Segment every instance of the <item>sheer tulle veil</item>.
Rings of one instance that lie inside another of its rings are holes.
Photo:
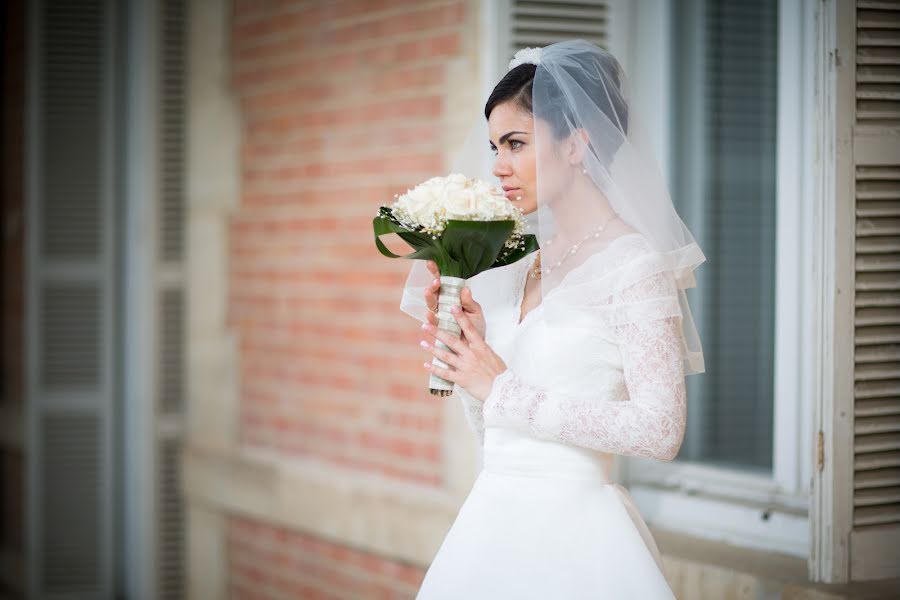
[[[674,207],[664,180],[631,103],[625,72],[611,53],[583,40],[569,40],[541,48],[521,50],[510,64],[512,68],[535,68],[532,90],[538,209],[525,217],[529,232],[535,234],[541,249],[541,319],[546,326],[558,328],[563,336],[567,327],[600,328],[652,319],[680,317],[685,375],[704,372],[703,352],[684,289],[696,286],[694,271],[706,258]],[[491,173],[488,128],[479,106],[472,109],[478,117],[451,170],[498,183]],[[425,318],[424,289],[433,278],[420,260],[414,261],[401,297],[401,310],[424,322]],[[490,270],[470,279],[474,299],[488,309],[504,296],[490,286]],[[624,291],[643,285],[648,292],[633,301],[621,301]],[[616,244],[638,249],[632,254],[610,262]]]

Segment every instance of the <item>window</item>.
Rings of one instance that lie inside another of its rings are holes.
[[[677,0],[672,14],[671,91],[672,110],[671,191],[674,204],[707,256],[707,262],[697,271],[698,287],[687,292],[703,344],[707,371],[703,376],[688,378],[689,416],[685,440],[677,460],[714,464],[767,473],[772,469],[776,198],[777,40],[778,17],[776,0],[713,2]]]
[[[658,0],[653,11],[633,12],[628,66],[637,100],[659,130],[657,151],[677,209],[707,255],[707,262],[697,271],[698,287],[687,292],[706,355],[706,374],[688,377],[689,413],[684,445],[671,464],[630,457],[624,464],[625,478],[648,523],[740,545],[807,557],[809,550],[808,497],[811,448],[813,368],[800,347],[814,342],[816,329],[810,313],[813,215],[809,163],[812,72],[808,67],[815,3]]]

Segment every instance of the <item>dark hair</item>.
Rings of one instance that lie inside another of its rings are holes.
[[[498,105],[508,102],[513,102],[515,106],[530,114],[534,114],[532,93],[537,64],[523,63],[508,71],[495,87],[488,99],[484,109],[485,118],[489,119],[490,115]],[[602,79],[585,81],[585,88],[593,98],[597,99],[601,109],[612,123],[621,123],[623,136],[627,134],[628,108],[619,88],[618,64],[610,54],[608,60],[603,59],[599,68],[610,77],[618,93],[610,94],[605,87]],[[545,110],[545,114],[536,115],[549,123],[555,136],[559,139],[568,134],[573,119],[569,118],[566,101],[561,97],[557,99],[551,97],[546,104],[547,108],[552,107],[556,110]]]
[[[491,113],[497,105],[511,101],[518,107],[529,114],[533,114],[532,93],[533,82],[536,71],[536,64],[523,63],[508,71],[504,77],[497,83],[485,105],[485,118],[489,119]]]

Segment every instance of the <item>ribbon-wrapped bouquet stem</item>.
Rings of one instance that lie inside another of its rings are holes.
[[[468,279],[486,270],[516,262],[539,248],[535,236],[524,232],[524,219],[521,209],[510,202],[498,188],[478,179],[470,179],[458,173],[443,177],[434,177],[399,196],[391,206],[381,206],[373,222],[376,246],[383,255],[392,258],[434,260],[441,274],[438,317],[439,328],[460,337],[462,331],[449,309],[460,304],[460,292]],[[394,254],[380,241],[380,236],[394,232],[414,249],[407,255]],[[432,395],[446,396],[452,393],[453,383],[432,373],[429,379],[429,390]],[[447,369],[446,363],[434,356],[431,363]],[[439,348],[450,349],[437,339],[435,343]]]

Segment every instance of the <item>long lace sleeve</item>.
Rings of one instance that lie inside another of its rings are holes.
[[[627,400],[610,400],[599,397],[562,395],[524,381],[518,374],[508,369],[496,378],[492,389],[483,406],[483,421],[485,425],[514,427],[538,438],[557,440],[610,453],[645,457],[668,461],[676,457],[682,442],[686,423],[686,396],[682,350],[680,317],[649,318],[654,312],[645,308],[662,299],[675,297],[674,281],[663,273],[644,280],[623,291],[613,302],[621,302],[630,312],[638,311],[642,316],[614,326],[622,357],[623,373],[628,395]]]
[[[458,395],[462,404],[466,420],[470,428],[475,434],[480,444],[483,446],[484,436],[483,403],[479,400],[470,394],[463,388],[458,385],[454,384],[454,395]]]

